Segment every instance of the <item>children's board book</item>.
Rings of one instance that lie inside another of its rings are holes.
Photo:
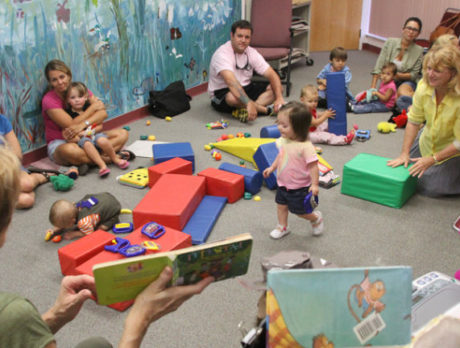
[[[310,269],[294,270],[272,270],[268,272],[267,291],[268,347],[312,348],[323,347],[341,347],[380,346],[405,345],[411,342],[411,318],[412,268],[404,266],[387,267]]]
[[[252,245],[252,237],[249,233],[245,233],[219,241],[167,252],[134,257],[93,265],[93,272],[95,280],[98,303],[102,305],[108,305],[134,299],[145,287],[157,278],[165,266],[169,265],[173,270],[172,285],[186,285],[195,283],[209,276],[213,276],[216,281],[242,275],[246,273],[248,269]]]

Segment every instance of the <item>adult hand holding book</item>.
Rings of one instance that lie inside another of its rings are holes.
[[[131,309],[126,319],[122,337],[119,344],[119,348],[126,347],[139,347],[146,332],[150,324],[165,315],[176,310],[187,300],[194,295],[199,294],[215,279],[212,277],[208,277],[192,285],[169,287],[173,276],[173,271],[170,266],[166,266],[161,273],[158,278],[149,285],[137,296]]]

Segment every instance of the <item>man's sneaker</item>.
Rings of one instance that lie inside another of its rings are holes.
[[[318,216],[317,217],[316,221],[312,222],[311,223],[313,232],[312,230],[312,232],[314,236],[318,236],[322,234],[323,233],[324,225],[323,221],[322,214],[319,210],[314,213]]]
[[[241,109],[236,109],[232,111],[232,116],[237,119],[241,121],[239,122],[246,123],[248,120],[248,113],[246,108],[239,108]]]
[[[274,104],[269,104],[271,105],[266,106],[267,112],[266,114],[269,116],[277,116],[277,113],[275,112],[275,108]]]
[[[277,227],[273,230],[270,233],[270,237],[274,239],[279,239],[285,236],[290,233],[290,232],[287,226],[286,227],[280,226],[282,225],[277,225]]]

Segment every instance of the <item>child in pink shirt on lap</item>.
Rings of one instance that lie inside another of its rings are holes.
[[[371,113],[386,112],[391,111],[395,104],[396,98],[396,91],[397,89],[394,80],[397,71],[397,67],[394,63],[390,62],[382,67],[380,78],[382,82],[378,91],[371,92],[373,93],[371,94],[379,99],[368,102],[364,101],[360,102],[352,106],[352,111],[357,114],[366,113]]]

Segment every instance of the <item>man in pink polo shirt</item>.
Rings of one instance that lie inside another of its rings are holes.
[[[244,19],[233,23],[231,30],[231,39],[219,47],[213,55],[211,61],[208,88],[212,106],[217,110],[223,112],[238,111],[232,114],[243,122],[255,120],[258,114],[270,114],[278,111],[279,107],[285,103],[282,94],[282,86],[278,75],[255,49],[249,46],[253,29],[250,23]],[[250,82],[254,72],[267,78],[270,82]]]

